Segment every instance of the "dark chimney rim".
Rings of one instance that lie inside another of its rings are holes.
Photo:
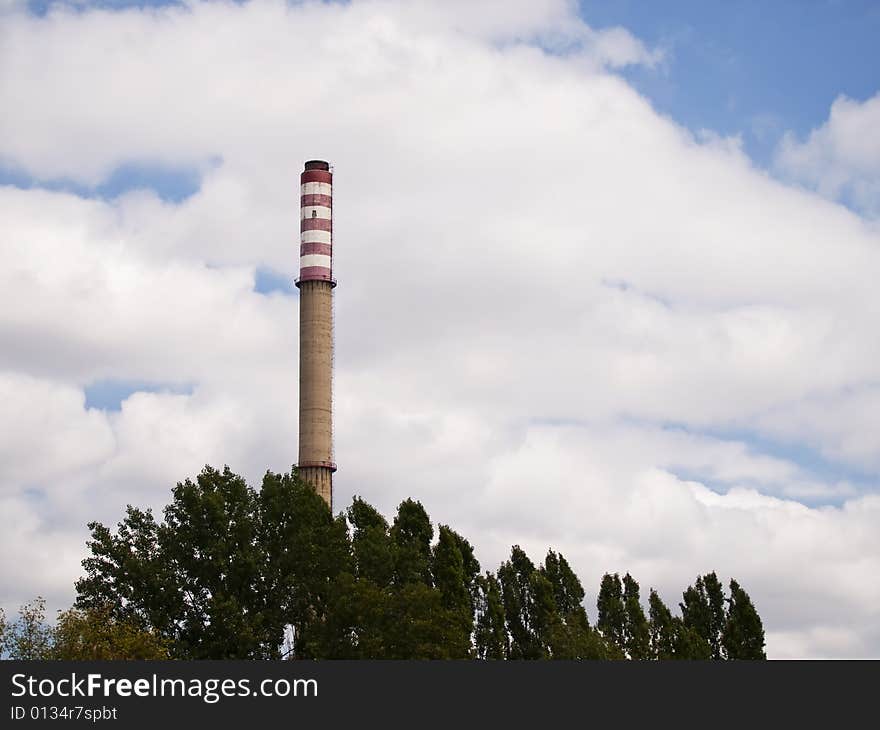
[[[311,170],[318,170],[329,171],[330,167],[329,162],[321,160],[310,160],[305,162],[305,166],[304,168],[306,171]]]

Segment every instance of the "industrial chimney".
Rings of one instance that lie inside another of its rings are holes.
[[[332,294],[336,284],[332,270],[332,175],[328,161],[313,160],[306,162],[301,176],[301,220],[300,273],[295,282],[300,291],[299,448],[298,473],[317,490],[332,509],[332,476],[336,469],[333,459],[332,403],[333,317]]]

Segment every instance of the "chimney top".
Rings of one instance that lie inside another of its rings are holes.
[[[329,171],[330,167],[328,161],[318,160],[310,160],[305,162],[305,170],[318,170]]]

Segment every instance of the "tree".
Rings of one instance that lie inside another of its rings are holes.
[[[671,612],[654,589],[651,589],[649,597],[650,654],[652,659],[661,660],[667,660],[676,658],[676,627],[675,620]]]
[[[675,658],[685,660],[708,660],[713,658],[712,649],[709,643],[694,628],[688,627],[680,617],[674,617],[675,645]]]
[[[611,575],[606,573],[601,581],[599,594],[597,598],[597,608],[598,612],[597,627],[607,641],[623,649],[625,645],[625,634],[626,612],[623,600],[623,592],[620,578],[618,574]]]
[[[387,638],[389,649],[388,659],[465,659],[470,657],[470,634],[463,630],[461,618],[457,612],[444,607],[442,594],[436,589],[421,582],[409,582],[394,590],[391,597]]]
[[[387,521],[370,505],[356,497],[347,514],[353,528],[351,569],[340,572],[335,581],[319,640],[314,646],[314,655],[336,658],[374,658],[397,659],[426,658],[460,659],[471,657],[476,582],[479,566],[469,542],[447,526],[440,526],[437,543],[431,547],[433,532],[429,517],[419,503],[408,499],[400,505],[394,525],[389,529]]]
[[[317,658],[320,654],[320,637],[324,634],[333,583],[343,574],[353,571],[353,559],[348,527],[344,516],[333,517],[326,503],[310,485],[300,480],[295,473],[277,474],[267,472],[263,479],[258,498],[256,544],[262,558],[256,573],[261,583],[263,622],[267,629],[267,637],[277,637],[287,625],[293,628],[293,644],[290,658]],[[275,638],[266,638],[270,656],[275,653]]]
[[[725,602],[722,585],[718,580],[716,574],[712,572],[703,576],[698,576],[694,585],[687,588],[683,594],[684,601],[680,604],[684,625],[707,642],[713,659],[725,659],[721,637],[725,624]]]
[[[562,554],[557,554],[553,550],[549,550],[541,570],[554,587],[554,596],[558,610],[564,616],[583,609],[583,601],[585,593],[580,581]]]
[[[428,516],[420,502],[408,499],[400,504],[390,533],[394,549],[394,580],[397,586],[412,582],[421,582],[430,586],[432,582],[430,566],[431,560],[431,542],[433,538],[433,529]]]
[[[149,626],[170,637],[174,617],[183,610],[179,594],[171,589],[172,577],[169,566],[164,563],[160,554],[159,527],[150,510],[141,510],[128,505],[124,519],[118,524],[116,535],[99,522],[88,523],[92,539],[86,543],[92,555],[82,562],[87,574],[76,582],[78,608],[107,607],[116,618],[131,620],[142,626]]]
[[[580,581],[562,554],[558,554],[550,550],[540,571],[552,585],[557,614],[551,625],[544,643],[548,646],[550,655],[553,659],[604,659],[618,656],[618,652],[604,641],[598,633],[591,628],[583,602],[585,592]]]
[[[533,633],[538,654],[535,658],[546,659],[553,658],[554,652],[554,645],[558,646],[563,642],[559,640],[565,638],[563,623],[558,611],[554,595],[554,586],[542,571],[539,569],[532,572],[529,578],[531,598],[529,622]]]
[[[347,513],[349,521],[353,527],[352,544],[355,574],[360,578],[371,581],[378,586],[388,586],[391,582],[394,571],[391,540],[388,533],[389,525],[383,516],[370,505],[356,496]]]
[[[175,626],[177,643],[191,658],[272,658],[280,642],[277,627],[272,625],[271,599],[261,590],[259,578],[263,552],[257,538],[259,518],[257,496],[244,480],[226,467],[222,472],[207,468],[193,482],[188,480],[174,488],[172,502],[165,510],[165,520],[158,533],[163,565],[171,570],[171,589],[183,611]]]
[[[2,638],[3,642],[0,648],[0,653],[11,659],[22,660],[42,660],[51,658],[52,638],[52,631],[45,621],[45,601],[42,597],[38,597],[20,607],[18,618],[13,622],[7,623],[4,616]]]
[[[545,658],[541,643],[535,629],[534,585],[532,577],[536,570],[533,563],[519,546],[515,544],[511,551],[511,557],[499,567],[497,575],[501,587],[507,632],[510,638],[508,659],[538,659]]]
[[[763,626],[760,618],[749,596],[734,579],[730,579],[730,590],[729,607],[722,638],[722,642],[728,659],[741,660],[755,660],[766,659],[764,648],[765,642]]]
[[[307,657],[310,628],[322,621],[328,584],[350,555],[346,523],[334,520],[322,499],[293,473],[285,475],[266,474],[259,495],[227,467],[220,471],[206,466],[195,481],[178,482],[160,525],[149,512],[129,507],[115,534],[99,523],[92,523],[91,556],[83,562],[87,574],[77,583],[77,609],[108,608],[114,619],[128,621],[167,640],[175,658],[278,658],[286,625],[294,626],[296,654]]]
[[[72,608],[60,613],[54,627],[46,623],[44,598],[38,597],[20,608],[17,620],[8,625],[0,611],[0,656],[24,660],[95,660],[118,659],[165,659],[169,657],[166,642],[153,632],[143,631],[132,620],[119,620],[113,617],[109,607],[103,610],[93,609],[83,610]]]
[[[49,655],[52,659],[65,660],[160,660],[169,658],[169,643],[154,632],[141,629],[132,621],[115,619],[108,608],[83,610],[72,608],[59,614],[52,636],[52,644]]]
[[[474,616],[476,596],[476,578],[480,570],[480,566],[474,555],[473,550],[469,542],[446,525],[440,525],[438,540],[432,551],[432,572],[434,584],[439,592],[444,610],[448,612],[450,622],[457,627],[455,643],[460,644],[453,654],[466,656],[469,654],[471,638],[474,628]]]
[[[623,646],[629,658],[635,660],[644,660],[650,658],[650,629],[640,602],[640,590],[639,585],[628,572],[623,579],[624,626],[623,633]]]
[[[591,628],[583,605],[584,591],[581,583],[562,555],[549,551],[544,564],[537,568],[519,546],[513,546],[510,559],[499,567],[497,582],[500,588],[505,630],[500,631],[493,612],[494,577],[488,574],[484,583],[486,596],[478,626],[478,656],[485,656],[491,651],[498,652],[501,646],[505,646],[508,659],[587,659],[622,658],[622,654]]]
[[[480,570],[479,562],[475,558],[470,543],[446,525],[440,525],[438,540],[432,551],[432,572],[434,583],[442,595],[444,606],[472,615],[473,611],[473,595],[474,581]]]
[[[475,610],[476,614],[475,623],[475,654],[478,659],[492,659],[497,660],[509,658],[509,644],[507,632],[505,625],[505,611],[503,602],[501,585],[496,576],[488,571],[485,575],[479,576],[475,579],[476,591]]]
[[[650,657],[657,660],[686,659],[710,659],[712,655],[711,648],[706,640],[692,628],[686,626],[682,618],[673,615],[653,588],[649,596],[650,636]]]

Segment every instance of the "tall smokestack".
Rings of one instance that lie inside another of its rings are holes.
[[[300,394],[299,417],[299,474],[316,489],[332,509],[332,476],[336,469],[333,459],[332,406],[333,318],[332,293],[336,285],[332,271],[332,175],[328,161],[312,160],[307,162],[301,175],[301,222],[300,273],[295,285],[300,289]]]

